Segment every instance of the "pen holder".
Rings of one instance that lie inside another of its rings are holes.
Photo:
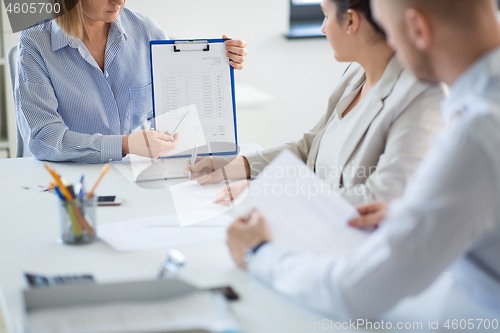
[[[60,201],[59,207],[60,215],[60,242],[66,244],[71,244],[75,245],[82,244],[87,244],[96,240],[96,197],[94,196],[87,200],[80,200],[76,199],[70,202],[65,200]]]

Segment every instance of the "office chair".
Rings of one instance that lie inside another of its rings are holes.
[[[11,82],[12,92],[14,96],[15,80],[17,73],[17,45],[9,49],[8,54],[8,62]],[[16,129],[17,133],[16,142],[17,144],[16,157],[27,157],[31,156],[29,148],[22,138],[16,118]]]

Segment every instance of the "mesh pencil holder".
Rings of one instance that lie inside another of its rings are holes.
[[[80,200],[76,198],[72,201],[61,200],[59,204],[60,222],[60,242],[66,244],[78,245],[81,244],[87,244],[95,241],[97,237],[96,232],[96,197],[94,196],[87,200],[85,199]]]

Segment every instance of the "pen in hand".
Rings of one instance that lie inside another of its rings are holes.
[[[172,138],[174,138],[174,137],[180,129],[186,120],[190,112],[190,110],[188,110],[184,116],[174,130],[171,134]]]
[[[191,155],[191,160],[190,162],[191,166],[194,166],[196,162],[197,156],[198,147],[198,143],[195,143],[193,150],[192,157]],[[192,171],[189,171],[189,177],[191,180],[192,176]]]

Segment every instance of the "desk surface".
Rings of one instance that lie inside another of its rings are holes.
[[[43,162],[28,158],[0,160],[0,272],[1,304],[8,332],[23,332],[22,319],[23,315],[22,290],[26,286],[22,276],[23,272],[31,272],[49,275],[92,273],[99,282],[129,281],[155,278],[160,264],[165,259],[166,249],[160,249],[129,253],[117,252],[102,242],[97,242],[84,246],[67,246],[57,243],[58,229],[57,199],[52,195],[40,192],[38,186],[50,183],[50,176],[43,167]],[[187,264],[181,273],[181,278],[199,287],[231,285],[241,297],[240,301],[232,303],[232,308],[245,332],[252,333],[296,331],[310,323],[317,326],[334,318],[312,311],[294,301],[271,290],[235,266],[223,241],[212,241],[200,243],[175,246],[187,255]],[[472,303],[454,287],[452,279],[449,275],[442,275],[426,292],[403,302],[382,318],[393,323],[422,321],[424,331],[428,330],[429,321],[439,320],[440,330],[431,331],[450,331],[442,327],[447,319],[462,319],[495,318],[493,314]],[[122,195],[125,201],[121,207],[98,207],[98,223],[108,223],[148,216],[158,216],[172,214],[174,210],[170,193],[164,189],[173,181],[160,181],[139,185],[128,182],[116,169],[112,167],[97,191],[100,195],[113,194]],[[89,185],[97,178],[102,165],[51,164],[69,180],[77,180],[83,172]],[[242,150],[250,151],[258,149],[257,145],[245,145]]]

